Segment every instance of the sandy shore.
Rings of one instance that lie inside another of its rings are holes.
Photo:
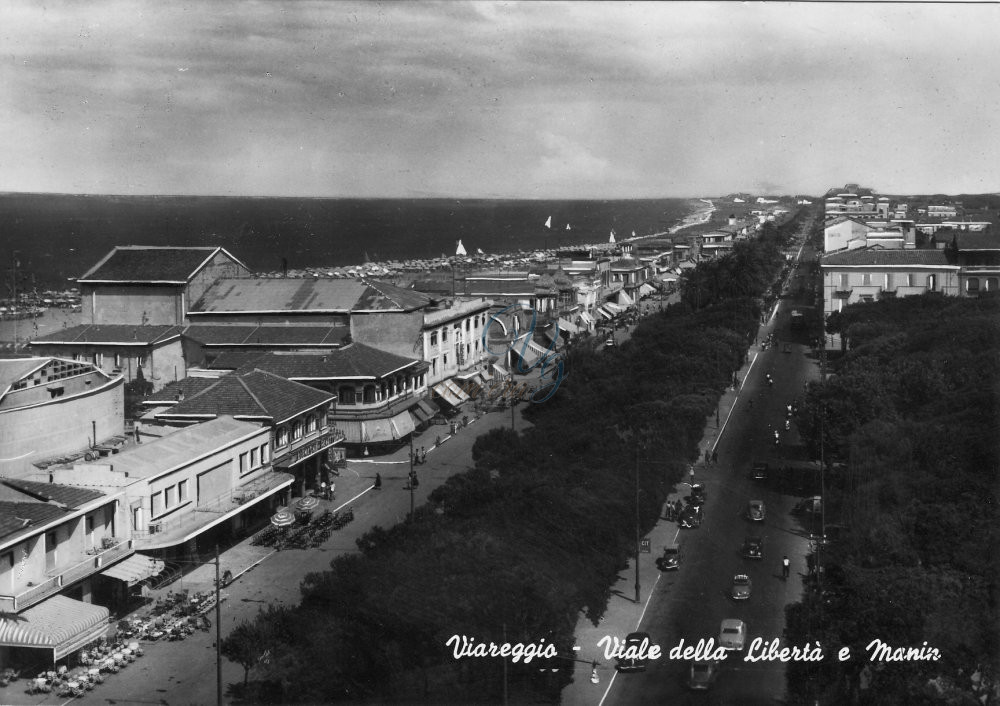
[[[16,334],[17,339],[22,343],[28,340],[53,333],[80,324],[82,314],[65,309],[52,308],[45,311],[42,315],[35,319],[9,320],[0,321],[0,343],[13,343]]]

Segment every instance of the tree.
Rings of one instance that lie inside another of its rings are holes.
[[[256,666],[266,655],[268,648],[268,642],[263,625],[260,621],[249,622],[244,619],[222,642],[220,648],[221,654],[228,659],[241,665],[244,669],[244,690],[248,684],[250,670]]]

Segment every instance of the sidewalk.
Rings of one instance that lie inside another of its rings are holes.
[[[561,703],[584,706],[597,705],[602,702],[617,674],[615,662],[607,660],[597,642],[606,636],[624,637],[627,633],[638,631],[650,600],[660,581],[670,581],[675,572],[662,572],[656,567],[655,559],[664,547],[675,542],[680,532],[676,522],[663,520],[665,505],[660,514],[660,520],[646,536],[651,546],[651,553],[640,555],[639,578],[640,587],[639,602],[635,602],[635,567],[633,557],[621,574],[622,579],[613,590],[605,613],[596,627],[581,612],[576,627],[576,660],[573,664],[573,681],[561,693]],[[695,482],[698,482],[699,470],[705,468],[704,459],[706,450],[710,456],[715,450],[739,399],[740,390],[728,387],[719,401],[719,425],[714,414],[707,417],[703,435],[698,448],[699,461],[695,466]],[[750,346],[746,362],[737,373],[742,385],[761,350],[757,344]],[[669,496],[667,502],[672,502],[689,494],[686,477]],[[759,329],[758,338],[763,338],[772,328],[773,319]],[[591,676],[594,662],[599,680],[597,684],[592,683]]]

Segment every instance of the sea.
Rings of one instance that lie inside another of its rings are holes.
[[[617,240],[667,231],[707,205],[698,199],[598,200],[381,199],[78,195],[0,193],[0,265],[7,290],[11,288],[12,264],[16,260],[21,281],[17,289],[65,289],[117,245],[222,246],[257,272],[358,265],[363,263],[435,258],[454,255],[459,239],[469,255],[511,253],[607,242],[613,230]]]

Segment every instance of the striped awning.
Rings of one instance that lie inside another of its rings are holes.
[[[620,308],[625,309],[634,306],[634,302],[628,294],[624,291],[620,291],[618,297],[618,304]]]
[[[617,304],[613,302],[605,302],[602,306],[607,310],[616,315],[622,312],[623,308]]]
[[[53,661],[58,660],[106,634],[109,624],[109,612],[107,608],[75,600],[62,595],[56,595],[18,614],[0,619],[0,646],[48,649],[53,651]]]
[[[566,331],[570,333],[578,333],[579,329],[576,325],[564,318],[558,318],[558,326],[560,331]]]
[[[457,407],[470,398],[465,392],[455,381],[448,379],[439,383],[432,388],[435,393],[437,399],[441,399],[453,407]]]
[[[337,427],[345,434],[345,443],[356,444],[373,443],[400,440],[415,430],[414,418],[406,410],[388,418],[359,421],[346,421],[336,420]]]
[[[142,554],[136,553],[121,562],[117,563],[101,572],[102,575],[125,582],[128,586],[132,586],[147,578],[158,575],[164,568],[164,561]]]
[[[588,312],[580,312],[579,315],[580,318],[588,328],[593,327],[596,322],[593,316]]]
[[[615,314],[603,306],[598,307],[596,311],[605,319],[610,319],[614,318]]]

